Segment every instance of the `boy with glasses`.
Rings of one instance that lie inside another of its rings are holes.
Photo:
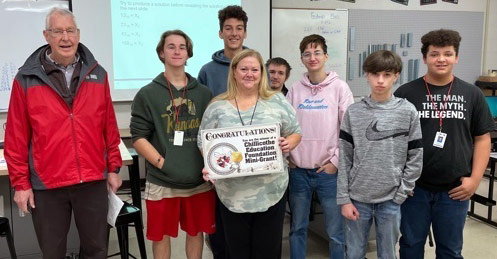
[[[339,129],[342,118],[348,106],[353,103],[353,96],[347,84],[334,72],[326,72],[325,67],[328,58],[326,41],[321,35],[313,34],[303,38],[300,44],[301,61],[307,69],[302,78],[293,84],[286,97],[295,109],[299,123],[302,129],[302,141],[290,154],[289,202],[292,215],[290,234],[290,255],[292,259],[305,258],[310,206],[313,192],[317,192],[325,217],[326,232],[329,238],[329,258],[344,258],[344,236],[343,219],[336,201]]]
[[[415,107],[406,100],[392,95],[392,86],[398,78],[402,68],[402,61],[396,53],[384,50],[380,50],[367,57],[362,66],[371,89],[371,94],[349,107],[344,116],[340,132],[340,151],[337,201],[341,206],[342,215],[345,217],[347,254],[347,259],[361,259],[365,257],[369,233],[373,221],[375,221],[377,258],[396,259],[396,245],[400,232],[400,205],[414,189],[414,183],[421,173],[422,161],[422,145],[420,124]]]

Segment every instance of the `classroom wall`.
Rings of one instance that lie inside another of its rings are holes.
[[[318,9],[322,8],[331,9],[341,8],[352,9],[368,9],[387,10],[421,10],[444,11],[461,11],[488,12],[487,28],[485,29],[487,35],[483,37],[487,48],[486,54],[482,49],[483,57],[482,74],[486,74],[489,69],[497,69],[497,42],[497,7],[497,0],[482,0],[460,1],[457,5],[439,1],[437,4],[421,6],[418,0],[410,0],[408,6],[401,5],[387,0],[356,0],[356,4],[335,0],[321,0],[317,1],[301,0],[272,0],[272,8],[301,8]],[[127,103],[120,103],[115,104],[119,127],[126,128],[129,126],[131,104]]]
[[[486,46],[484,54],[484,59],[482,71],[484,75],[490,69],[497,70],[497,47],[496,49],[497,43],[497,0],[488,0],[487,13],[486,39],[485,42]]]
[[[453,4],[444,2],[440,0],[436,4],[420,6],[420,0],[409,0],[408,6],[396,3],[389,0],[356,0],[356,3],[351,3],[343,1],[335,0],[272,0],[273,8],[310,8],[308,9],[331,8],[362,9],[389,10],[425,10],[448,11],[485,11],[487,0],[459,1],[459,4]]]
[[[446,3],[441,1],[437,4],[432,5],[420,6],[418,0],[411,0],[408,6],[401,5],[387,0],[356,0],[355,4],[334,0],[322,0],[318,1],[300,0],[272,0],[273,8],[304,8],[317,9],[322,8],[331,9],[336,8],[359,9],[368,9],[389,10],[430,10],[439,11],[443,10],[448,11],[474,11],[487,13],[487,22],[484,39],[486,47],[486,53],[482,49],[483,56],[482,73],[486,74],[489,69],[497,69],[497,41],[497,0],[482,0],[460,1],[457,5]],[[131,102],[120,102],[114,104],[119,128],[129,128]],[[6,113],[0,114],[0,123],[2,126],[6,119]],[[0,138],[3,139],[4,134],[3,127],[0,127]]]
[[[337,0],[320,0],[316,1],[304,0],[273,0],[272,8],[290,8],[329,9],[343,8],[348,9],[364,9],[387,10],[409,10],[432,11],[462,11],[481,12],[488,13],[487,28],[483,28],[486,35],[483,36],[485,46],[486,43],[486,52],[482,49],[483,58],[482,59],[482,74],[486,74],[489,69],[497,69],[497,49],[494,47],[497,43],[497,12],[497,0],[481,0],[461,1],[457,4],[446,3],[440,0],[435,4],[421,6],[419,0],[410,0],[408,6],[400,4],[387,0],[356,0],[356,4]]]

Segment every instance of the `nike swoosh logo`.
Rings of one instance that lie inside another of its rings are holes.
[[[375,118],[369,125],[366,130],[366,138],[371,141],[377,141],[389,138],[393,138],[399,136],[408,136],[409,132],[409,130],[403,129],[396,129],[379,131],[377,128],[377,124],[378,122]]]

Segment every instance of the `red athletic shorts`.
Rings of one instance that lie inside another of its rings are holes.
[[[165,198],[161,200],[157,201],[146,200],[147,214],[147,239],[154,241],[162,241],[164,234],[173,237],[178,237],[178,224],[181,223],[181,229],[191,236],[195,236],[200,232],[211,234],[215,232],[215,192],[212,190],[188,197]]]

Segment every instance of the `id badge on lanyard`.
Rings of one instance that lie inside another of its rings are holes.
[[[432,96],[428,85],[426,81],[426,75],[424,78],[426,89],[428,94],[431,98],[431,101],[433,105],[434,106],[439,119],[439,130],[436,134],[434,139],[433,146],[439,148],[443,149],[446,140],[447,138],[447,134],[442,132],[443,121],[442,118],[441,113],[437,108],[434,101]],[[450,84],[449,89],[447,93],[447,98],[444,102],[444,103],[440,108],[443,112],[444,108],[442,107],[446,107],[447,102],[449,99],[450,94],[454,80],[454,78],[452,78],[452,80]]]
[[[433,146],[437,147],[438,148],[443,148],[447,137],[447,134],[440,131],[438,131],[435,136],[434,143],[433,141]]]
[[[177,146],[181,146],[183,145],[184,133],[183,131],[175,131],[174,134],[174,140],[173,145]]]
[[[171,100],[171,103],[174,109],[175,128],[175,130],[179,122],[179,118],[183,101],[185,100],[185,96],[187,89],[187,84],[188,80],[185,74],[185,85],[183,90],[183,94],[178,105],[180,107],[177,107],[175,101],[171,88],[169,80],[168,80],[166,76],[166,81],[168,85],[168,88]],[[176,130],[174,132],[174,136],[173,145],[177,146],[181,146],[183,145],[184,137],[184,131]]]

